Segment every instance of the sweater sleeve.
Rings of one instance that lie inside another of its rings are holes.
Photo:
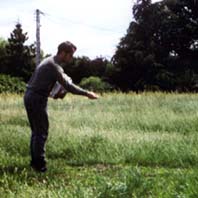
[[[64,72],[62,68],[59,68],[58,71],[58,78],[57,80],[65,89],[73,94],[79,95],[83,95],[86,96],[88,92],[88,91],[85,90],[81,88],[73,83],[71,78],[66,74]]]

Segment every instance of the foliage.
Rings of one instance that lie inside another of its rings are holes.
[[[35,54],[35,45],[33,44],[28,46],[23,44],[28,40],[27,33],[23,33],[22,29],[21,24],[18,23],[13,31],[10,35],[10,38],[8,39],[8,43],[6,46],[6,56],[7,62],[6,69],[7,69],[5,73],[15,76],[23,78],[23,80],[27,81],[30,77],[33,70],[35,66],[35,60],[34,62]]]
[[[80,83],[80,86],[85,89],[86,89],[99,92],[106,92],[111,90],[112,88],[112,86],[106,82],[102,81],[102,79],[98,77],[90,76],[92,77],[85,78],[84,77]]]
[[[164,0],[164,1],[152,4],[150,0],[137,0],[137,2],[133,8],[134,21],[130,23],[127,33],[121,40],[117,48],[117,50],[113,58],[113,62],[115,66],[115,70],[113,79],[115,83],[124,90],[130,89],[135,90],[145,90],[145,87],[156,86],[163,90],[175,90],[180,89],[183,91],[192,91],[198,79],[194,77],[198,74],[197,66],[198,40],[198,19],[197,15],[198,1],[179,0]],[[184,77],[188,70],[193,75],[189,77],[194,79],[194,82],[188,82],[189,78]],[[183,76],[185,80],[185,87],[180,83]]]
[[[26,84],[19,78],[17,77],[12,77],[8,75],[0,74],[0,93],[21,93],[25,91]]]
[[[4,73],[6,70],[6,49],[7,41],[2,38],[0,38],[0,73]]]
[[[111,62],[102,57],[91,60],[87,57],[83,56],[84,57],[78,57],[73,59],[73,61],[69,64],[64,66],[64,70],[68,75],[72,77],[73,81],[78,84],[79,83],[80,83],[83,78],[87,78],[91,76],[96,76],[104,79],[107,81],[109,80],[110,82],[110,70],[108,69]]]

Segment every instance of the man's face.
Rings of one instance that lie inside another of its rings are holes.
[[[65,53],[64,51],[63,62],[68,63],[70,63],[72,61],[73,57],[73,53]]]

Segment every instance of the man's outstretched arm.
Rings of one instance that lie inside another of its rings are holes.
[[[61,85],[68,91],[74,94],[78,95],[82,95],[88,97],[90,99],[95,99],[99,98],[99,96],[93,92],[92,91],[88,91],[78,86],[73,83],[71,78],[67,75],[65,73],[61,73],[59,74],[59,78],[58,80]]]

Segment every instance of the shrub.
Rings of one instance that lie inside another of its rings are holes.
[[[0,93],[21,93],[25,91],[26,84],[19,78],[17,77],[11,77],[10,75],[0,74]]]
[[[92,91],[103,92],[112,90],[112,86],[108,83],[103,81],[101,78],[93,76],[90,77],[81,79],[80,86],[85,89],[91,90]]]

